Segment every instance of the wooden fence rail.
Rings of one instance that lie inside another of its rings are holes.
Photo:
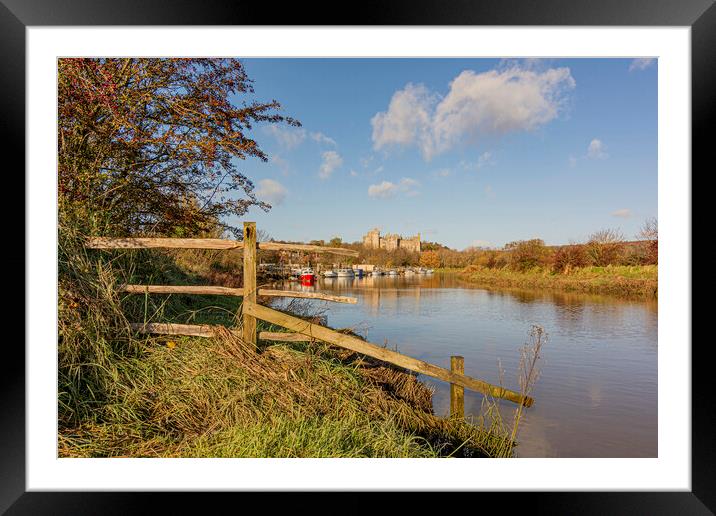
[[[256,242],[256,223],[245,221],[243,242],[221,239],[147,238],[114,238],[94,237],[87,240],[86,247],[100,249],[176,248],[230,250],[243,248],[243,288],[214,286],[123,285],[122,291],[137,294],[197,294],[242,296],[243,300],[239,315],[242,321],[242,328],[229,330],[255,345],[257,341],[256,320],[261,319],[288,329],[294,333],[276,332],[259,332],[258,339],[274,341],[304,341],[319,340],[399,366],[409,370],[451,383],[451,416],[464,417],[464,387],[469,389],[529,407],[535,401],[530,397],[465,375],[463,357],[451,357],[451,370],[445,369],[382,347],[360,339],[258,304],[256,296],[308,298],[355,304],[356,298],[313,292],[302,292],[257,288],[256,281],[257,250],[283,250],[327,253],[357,257],[359,252],[350,249],[275,242]],[[148,333],[210,337],[216,334],[215,326],[160,323],[132,323],[131,327],[137,331]]]
[[[244,301],[243,312],[260,319],[282,326],[295,332],[345,348],[404,368],[498,398],[506,399],[528,407],[533,404],[533,399],[516,392],[442,368],[362,340],[356,337],[344,334],[273,309],[254,303]]]
[[[138,285],[131,284],[120,287],[122,291],[135,294],[180,294],[209,295],[244,296],[244,288],[238,288],[218,286],[179,286],[157,285]],[[305,292],[285,290],[279,290],[260,288],[257,290],[258,296],[275,297],[285,297],[315,299],[341,303],[354,304],[358,303],[356,297],[339,296],[316,292]]]
[[[224,239],[197,239],[175,238],[124,238],[92,237],[87,239],[86,247],[96,249],[133,249],[156,248],[191,249],[225,250],[244,249],[244,242]],[[259,242],[254,244],[258,250],[278,251],[282,250],[333,254],[351,257],[358,257],[358,251],[344,248],[319,246],[306,244],[296,244],[276,242]]]

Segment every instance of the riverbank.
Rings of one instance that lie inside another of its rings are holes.
[[[144,339],[145,354],[144,358],[115,363],[119,375],[115,387],[117,395],[96,408],[97,414],[76,427],[61,427],[59,435],[59,456],[66,457],[379,457],[509,456],[512,452],[506,440],[486,430],[461,421],[438,418],[432,412],[432,391],[412,374],[376,363],[362,361],[357,355],[319,346],[299,348],[294,344],[270,345],[257,352],[227,332],[222,337],[210,339],[184,338]]]
[[[536,268],[525,271],[515,271],[505,268],[490,268],[475,266],[470,266],[464,269],[451,269],[450,271],[458,274],[461,279],[478,286],[497,288],[549,289],[559,291],[592,294],[609,295],[627,298],[656,299],[658,294],[658,265],[642,265],[640,266],[616,266],[575,268],[567,273],[555,273],[548,269]]]
[[[116,287],[125,283],[192,284],[203,279],[204,270],[185,271],[173,256],[141,250],[121,253],[112,260],[102,252],[84,250],[78,240],[61,233],[59,284],[59,331],[58,448],[60,457],[492,457],[512,456],[514,447],[509,432],[499,421],[467,421],[437,417],[432,408],[432,389],[408,372],[351,352],[316,343],[260,343],[257,350],[226,330],[211,338],[148,336],[131,331],[130,322],[138,321],[210,324],[234,328],[241,298],[225,296],[169,295],[127,295]],[[296,304],[289,309],[295,316],[310,317],[309,305]],[[282,331],[260,320],[258,331]]]

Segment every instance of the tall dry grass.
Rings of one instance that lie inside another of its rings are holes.
[[[239,300],[218,296],[147,296],[122,294],[117,287],[125,282],[181,284],[200,280],[198,272],[183,272],[172,256],[144,250],[109,252],[84,249],[82,235],[62,226],[59,240],[58,435],[60,457],[375,457],[508,456],[515,445],[508,434],[496,434],[496,428],[439,418],[432,411],[432,391],[413,374],[353,353],[317,343],[287,343],[269,346],[262,343],[258,352],[228,330],[211,339],[179,337],[150,337],[133,333],[128,322],[170,321],[236,325]],[[306,306],[292,305],[292,310],[307,318]],[[259,330],[280,330],[260,321]]]

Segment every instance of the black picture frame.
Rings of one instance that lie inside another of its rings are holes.
[[[339,4],[320,1],[279,5],[267,2],[160,0],[75,0],[64,2],[48,0],[0,0],[0,46],[1,52],[0,95],[3,117],[0,127],[5,156],[20,156],[16,171],[24,166],[24,154],[16,151],[25,147],[25,29],[29,26],[146,25],[406,25],[615,26],[691,26],[692,92],[692,192],[697,169],[703,174],[714,169],[708,127],[716,112],[716,7],[713,0],[609,0],[598,2],[586,0],[554,0],[530,1],[508,0],[461,0],[448,2],[433,0],[368,1]],[[668,343],[692,348],[692,488],[691,492],[480,493],[480,502],[486,497],[510,497],[508,508],[528,502],[531,513],[572,514],[713,514],[716,509],[716,442],[713,436],[716,421],[707,340],[691,346],[691,342]],[[0,511],[9,514],[109,514],[148,513],[150,493],[111,493],[25,492],[25,356],[21,347],[7,339],[4,358],[9,366],[3,372],[0,391],[3,423],[0,427]],[[183,492],[159,494],[163,514],[192,508]],[[13,252],[10,266],[17,270],[25,263],[24,246]],[[692,267],[698,271],[707,258],[692,252]],[[692,235],[699,235],[700,218],[693,212]],[[694,300],[691,320],[701,307]],[[422,504],[422,496],[410,498]],[[246,492],[239,495],[246,505]],[[15,231],[21,232],[15,216]],[[19,187],[25,192],[24,179]]]

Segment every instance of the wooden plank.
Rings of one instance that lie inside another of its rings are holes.
[[[86,247],[98,249],[128,249],[151,248],[174,248],[197,249],[217,249],[226,250],[243,248],[243,242],[221,239],[181,238],[123,238],[93,237],[87,239]]]
[[[354,297],[340,296],[316,292],[302,292],[286,290],[258,289],[258,294],[263,296],[276,297],[290,297],[299,298],[316,299],[341,303],[353,304],[357,304],[357,298]]]
[[[296,332],[378,359],[385,361],[415,372],[426,375],[476,391],[517,403],[521,403],[528,407],[533,404],[533,399],[516,392],[493,385],[481,380],[475,379],[381,347],[349,335],[343,334],[284,313],[245,300],[243,311],[257,318],[279,325]]]
[[[86,247],[97,249],[128,249],[153,248],[215,249],[226,250],[244,248],[244,242],[223,239],[191,238],[123,238],[101,237],[89,237],[86,242]],[[351,249],[303,244],[294,244],[275,242],[263,242],[254,244],[261,250],[288,250],[308,252],[327,253],[355,257],[359,256],[359,252]]]
[[[256,319],[244,309],[248,305],[252,305],[256,303],[257,290],[256,277],[256,256],[257,252],[256,245],[256,222],[244,222],[244,231],[243,235],[245,245],[243,255],[243,282],[244,296],[242,306],[244,307],[242,311],[243,341],[256,345]]]
[[[184,324],[162,323],[130,323],[131,328],[142,333],[149,333],[175,335],[197,336],[204,337],[210,337],[214,336],[213,326],[207,325],[192,325]]]
[[[454,384],[450,384],[450,417],[464,418],[464,387]],[[464,375],[464,357],[460,356],[451,356],[451,371],[458,374]]]
[[[141,333],[206,337],[211,337],[215,336],[215,326],[211,325],[198,325],[163,323],[130,323],[131,328]],[[290,332],[260,332],[258,335],[260,340],[287,342],[309,342],[316,339],[301,334]],[[242,332],[236,330],[228,329],[233,333],[242,336]]]
[[[308,252],[327,253],[354,257],[358,257],[359,253],[355,250],[343,248],[322,246],[303,244],[294,244],[275,242],[260,242],[258,246],[260,250],[288,250]]]
[[[219,295],[240,296],[244,296],[244,289],[219,286],[179,286],[157,285],[137,285],[132,284],[122,286],[120,289],[125,292],[139,294],[183,294],[206,295]],[[260,288],[257,295],[271,297],[285,297],[315,299],[342,303],[353,304],[357,304],[357,298],[313,292],[305,292],[284,290],[262,289]]]
[[[259,332],[259,339],[262,340],[274,341],[287,342],[309,342],[315,340],[310,337],[305,335],[291,332]]]
[[[243,296],[244,288],[234,288],[219,286],[179,286],[157,285],[135,285],[131,284],[120,287],[122,291],[130,293],[143,294],[147,293],[156,294],[186,294],[209,295],[220,295]]]

